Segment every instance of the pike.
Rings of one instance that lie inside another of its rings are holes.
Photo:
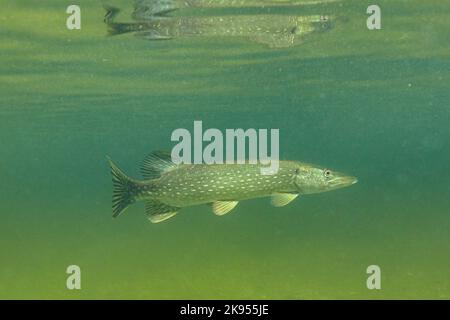
[[[151,222],[156,223],[164,221],[176,215],[182,208],[204,204],[211,204],[213,212],[219,216],[225,215],[236,207],[239,201],[264,197],[271,197],[272,206],[279,207],[287,205],[300,195],[320,193],[346,187],[356,183],[358,179],[328,169],[296,161],[279,161],[279,168],[277,172],[271,175],[261,175],[261,164],[175,164],[172,160],[170,153],[162,152],[152,152],[143,162],[141,170],[144,180],[136,180],[129,177],[108,157],[108,161],[111,169],[113,186],[113,217],[117,217],[132,204],[138,201],[144,201],[146,213]]]
[[[270,7],[279,7],[306,6],[326,4],[343,1],[341,0],[135,0],[133,16],[136,20],[145,19],[157,15],[163,15],[175,10],[194,7],[211,8],[234,8],[257,7],[261,8]]]
[[[138,22],[126,23],[113,22],[119,10],[115,8],[107,8],[105,19],[109,35],[116,35],[133,32],[137,36],[147,40],[167,40],[177,38],[202,37],[243,37],[255,42],[266,45],[270,48],[282,48],[291,47],[303,43],[308,36],[330,30],[333,26],[334,16],[316,15],[307,15],[301,16],[260,14],[262,15],[235,15],[204,17],[179,17],[155,16]]]

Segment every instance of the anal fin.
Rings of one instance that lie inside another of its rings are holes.
[[[133,15],[133,19],[140,19],[147,20],[157,16],[163,15],[167,13],[178,9],[179,6],[176,0],[135,0],[135,9]]]
[[[146,202],[145,207],[146,213],[149,220],[153,223],[157,223],[162,222],[176,215],[180,209],[179,207],[174,207],[155,200],[150,200]]]

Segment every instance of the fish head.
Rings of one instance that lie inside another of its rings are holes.
[[[299,193],[304,194],[320,193],[350,186],[358,182],[358,178],[351,176],[326,168],[322,168],[314,166],[300,164],[295,170],[294,183],[298,189]]]
[[[316,16],[314,20],[312,22],[313,27],[316,32],[325,32],[331,30],[334,26],[334,17],[329,15],[319,15],[321,16]]]
[[[310,16],[300,16],[296,17],[295,26],[291,31],[292,34],[302,36],[300,35],[305,35],[314,32],[325,32],[333,28],[333,23],[334,19],[333,16],[325,15],[314,15]]]

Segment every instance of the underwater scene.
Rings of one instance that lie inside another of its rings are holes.
[[[24,1],[2,0],[0,20],[0,299],[450,299],[450,13],[450,2],[440,0],[303,0],[130,0]],[[260,164],[176,164],[170,152],[190,132],[193,158],[222,136],[223,150],[230,151],[227,130],[254,130],[259,138],[258,151],[266,132],[268,154],[279,153],[275,174],[264,174]]]

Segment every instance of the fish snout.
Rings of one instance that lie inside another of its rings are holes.
[[[341,188],[350,186],[357,183],[358,181],[359,180],[355,177],[351,176],[347,176],[341,175],[342,176],[338,176],[329,181],[329,183],[332,188]]]

